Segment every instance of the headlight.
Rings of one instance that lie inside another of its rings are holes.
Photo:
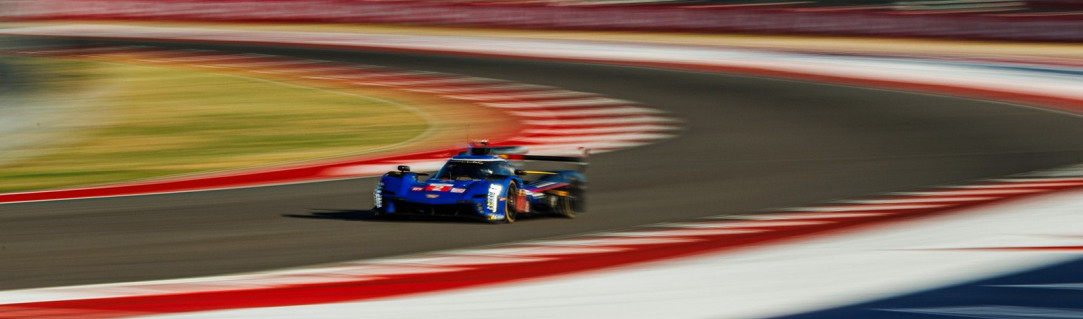
[[[374,198],[374,204],[376,208],[382,208],[382,189],[384,185],[382,181],[380,182],[379,182],[375,189],[373,194]]]
[[[490,212],[496,212],[497,210],[498,201],[499,197],[503,190],[503,186],[496,184],[491,184],[489,188],[487,200],[487,207]]]

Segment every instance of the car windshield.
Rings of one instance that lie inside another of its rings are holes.
[[[506,162],[500,161],[482,161],[460,160],[453,160],[446,163],[436,176],[437,179],[460,180],[466,180],[483,179],[493,175],[510,175],[511,171]]]

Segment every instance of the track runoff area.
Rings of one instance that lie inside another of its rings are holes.
[[[629,230],[496,246],[229,276],[1,292],[0,314],[11,317],[274,317],[353,317],[359,314],[405,317],[550,316],[569,313],[626,317],[827,318],[934,318],[942,316],[980,318],[1070,318],[1081,314],[1073,296],[1083,278],[1071,269],[1079,267],[1078,199],[1083,173],[1075,166],[1002,178],[753,214],[716,216],[692,222],[649,225]],[[737,72],[839,83],[891,87],[1029,103],[1073,113],[1080,104],[1079,65],[1050,60],[974,59],[969,60],[903,57],[829,56],[776,52],[731,51],[696,47],[652,47],[629,51],[612,49],[622,44],[559,43],[539,53],[514,40],[499,40],[484,53],[427,37],[396,49],[475,55],[492,55]],[[183,35],[183,30],[158,30],[183,40],[234,42],[203,29],[198,35]],[[317,34],[290,40],[280,33],[274,41],[324,47]],[[358,41],[357,47],[397,48],[367,37]],[[97,30],[96,37],[135,37],[121,30]],[[614,52],[636,52],[635,56],[606,56]],[[31,32],[50,33],[56,29],[38,29]]]

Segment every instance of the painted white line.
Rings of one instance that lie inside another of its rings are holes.
[[[591,128],[580,128],[558,129],[546,128],[542,129],[534,128],[527,129],[522,132],[532,134],[570,135],[582,135],[595,134],[618,133],[640,132],[661,131],[673,131],[683,129],[679,126],[671,125],[630,125],[626,126],[601,127]]]
[[[415,74],[415,72],[403,71],[384,71],[380,72],[372,73],[350,74],[345,76],[337,75],[333,75],[333,77],[340,78],[348,78],[353,84],[375,85],[386,82],[404,81],[427,80],[436,77],[441,77],[445,75],[424,72],[424,74]]]
[[[343,276],[367,277],[401,275],[430,274],[457,271],[470,268],[468,267],[452,267],[441,265],[414,265],[392,264],[371,264],[364,261],[358,262],[350,262],[326,266],[282,270],[269,272],[270,275],[293,275],[306,274],[310,275],[325,274],[333,274]]]
[[[992,179],[990,181],[998,182],[1017,183],[1044,182],[1083,182],[1083,178],[1079,177],[1069,177],[1055,178],[1049,177],[1051,178],[1014,178]]]
[[[484,84],[479,83],[478,85],[472,86],[441,87],[437,88],[406,88],[407,91],[427,93],[446,93],[469,92],[483,92],[507,90],[521,90],[525,91],[530,90],[539,90],[550,89],[546,87],[514,83]]]
[[[376,81],[370,83],[370,85],[383,86],[430,86],[434,85],[439,86],[452,86],[460,84],[471,85],[476,85],[480,83],[472,79],[449,77],[443,77],[441,78],[417,79],[416,80]]]
[[[321,80],[330,80],[334,81],[338,79],[336,79],[324,76],[318,76],[302,75],[304,76],[300,76],[300,78],[308,79]]]
[[[588,246],[592,247],[605,246],[624,246],[647,245],[670,244],[697,241],[697,239],[683,238],[648,238],[626,237],[613,237],[611,238],[568,239],[563,240],[541,241],[532,241],[521,243],[525,245],[550,246]]]
[[[365,72],[364,70],[357,67],[346,65],[339,65],[330,64],[326,65],[316,65],[303,67],[284,69],[282,73],[315,73],[319,74],[326,79],[335,80],[339,80],[332,77],[332,75],[328,75],[328,73],[335,74],[351,74],[359,72]],[[325,64],[329,62],[321,62]]]
[[[618,140],[626,140],[641,141],[646,140],[671,138],[677,135],[673,134],[610,134],[606,135],[592,135],[578,136],[556,137],[532,137],[518,139],[522,141],[533,143],[564,143],[587,142],[597,141]]]
[[[17,53],[35,55],[48,54],[52,55],[57,54],[83,54],[81,55],[100,53],[106,53],[118,51],[141,51],[146,49],[146,47],[138,46],[106,46],[102,47],[72,48],[37,50],[18,50]]]
[[[457,266],[503,264],[508,264],[534,262],[550,260],[555,258],[541,257],[501,256],[427,256],[395,258],[371,260],[366,262],[371,264],[390,265],[418,265],[441,266]]]
[[[240,57],[244,57],[244,54],[237,54],[210,50],[188,49],[163,49],[148,47],[140,48],[122,50],[113,50],[109,52],[124,55],[128,54],[133,55],[159,57],[167,58],[172,57],[197,56],[212,55],[227,55]]]
[[[167,49],[145,48],[135,49],[122,51],[112,50],[102,52],[100,51],[95,54],[129,55],[141,57],[158,58],[167,59],[173,57],[182,57],[196,55],[200,55],[203,53],[187,50],[173,50]]]
[[[130,293],[136,295],[168,294],[204,291],[222,291],[246,289],[279,287],[289,285],[326,283],[351,282],[370,280],[377,277],[363,277],[329,273],[297,274],[279,274],[269,273],[243,276],[237,276],[233,278],[221,278],[211,281],[190,282],[181,284],[141,284],[122,287]]]
[[[640,107],[620,106],[622,107],[596,108],[573,110],[532,111],[512,111],[508,113],[518,116],[527,117],[550,117],[559,116],[563,117],[574,116],[600,116],[631,115],[658,114],[665,112],[655,109]]]
[[[292,65],[311,64],[319,63],[321,62],[306,60],[278,60],[276,61],[243,62],[210,63],[210,65],[218,67],[243,68],[266,67],[279,67]]]
[[[636,231],[624,232],[606,233],[598,234],[598,236],[627,237],[631,237],[635,238],[642,237],[659,237],[666,238],[673,237],[696,236],[707,236],[724,235],[743,234],[764,232],[767,230],[757,229],[725,229],[703,228],[697,229],[672,229],[648,231]]]
[[[483,105],[498,108],[511,108],[515,109],[528,108],[541,108],[564,107],[602,106],[607,105],[622,105],[637,104],[633,102],[602,97],[593,97],[589,98],[566,99],[552,100],[544,100],[524,102],[504,102],[500,103],[494,102],[482,103]]]
[[[571,91],[557,90],[556,89],[549,91],[528,92],[509,94],[469,94],[445,95],[445,97],[454,99],[476,101],[499,101],[506,100],[529,99],[564,98],[573,98],[596,97],[597,95],[586,93]]]
[[[877,217],[879,216],[894,215],[894,213],[876,212],[869,212],[851,213],[843,212],[841,213],[777,213],[763,214],[741,215],[720,215],[709,218],[714,219],[761,220],[791,220],[814,219],[832,219],[855,218]]]
[[[176,57],[164,58],[160,58],[146,59],[149,61],[156,62],[175,63],[198,62],[216,61],[225,60],[237,59],[244,58],[234,55],[196,55],[198,56]]]
[[[361,68],[355,73],[353,73],[326,75],[327,77],[335,79],[353,81],[362,81],[387,77],[402,78],[413,76],[412,72],[402,71],[390,71],[388,70],[372,71]]]
[[[142,62],[155,63],[160,63],[165,61],[163,61],[158,59],[146,58],[134,58],[133,60]],[[99,57],[104,57],[104,55],[99,55]]]
[[[650,142],[607,141],[588,142],[582,142],[559,144],[555,143],[551,144],[541,144],[523,143],[528,146],[532,153],[540,154],[546,152],[560,152],[564,154],[568,154],[577,155],[582,153],[582,148],[590,149],[592,154],[608,150],[612,150],[636,147],[644,145],[651,144]]]
[[[912,197],[892,199],[853,200],[848,200],[838,201],[841,203],[864,204],[912,204],[925,203],[948,202],[961,202],[984,201],[997,199],[1003,197],[996,197],[985,196],[981,197]]]
[[[833,223],[832,221],[818,220],[790,221],[792,220],[759,220],[755,221],[706,222],[684,223],[675,223],[659,224],[663,227],[684,228],[748,228],[767,227],[765,228],[819,225]]]
[[[1045,192],[1047,190],[1041,189],[992,189],[988,190],[954,190],[938,191],[916,192],[907,192],[891,193],[898,195],[921,196],[970,196],[993,195],[1021,194]]]
[[[1018,188],[1041,187],[1066,187],[1083,185],[1083,181],[1076,182],[1037,182],[997,184],[969,185],[952,186],[949,188],[966,189],[986,189],[1009,188]]]
[[[534,256],[561,255],[563,256],[572,255],[605,253],[629,250],[632,248],[620,247],[597,247],[575,246],[516,246],[512,247],[478,249],[466,250],[454,250],[441,253],[448,255],[469,255],[492,256]]]
[[[531,146],[531,153],[537,155],[568,156],[582,156],[584,147],[572,147],[572,145],[563,145],[561,146],[550,147],[538,146]],[[590,149],[590,154],[600,154],[618,150],[621,148],[613,148],[597,145],[586,147]],[[628,147],[635,147],[633,146],[625,146]]]
[[[160,58],[164,59],[190,57],[195,56],[218,55],[230,55],[237,56],[233,54],[213,52],[206,51],[184,50],[158,49],[144,48],[142,49],[118,50],[102,50],[95,53],[100,54],[106,54],[114,56],[129,56],[145,58]],[[90,52],[80,52],[83,53],[92,53]]]
[[[941,208],[950,207],[951,203],[942,203],[940,204],[867,204],[845,205],[836,205],[836,207],[818,207],[798,208],[784,209],[781,211],[806,212],[854,212],[877,211],[914,210],[936,209]]]
[[[526,124],[544,126],[567,125],[601,125],[624,124],[656,124],[681,122],[672,118],[649,116],[637,116],[631,117],[593,119],[570,119],[548,120],[530,120],[524,121]]]

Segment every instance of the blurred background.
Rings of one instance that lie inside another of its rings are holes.
[[[456,147],[467,137],[505,132],[507,117],[412,91],[334,83],[290,65],[299,61],[313,69],[362,73],[397,72],[426,76],[441,72],[567,89],[557,100],[590,93],[661,109],[683,126],[674,139],[652,140],[650,145],[592,157],[592,212],[574,221],[543,217],[498,227],[455,221],[389,221],[370,218],[372,178],[318,177],[334,181],[248,189],[0,206],[0,290],[213,275],[376,258],[606,231],[741,214],[1001,176],[1080,162],[1083,132],[1076,117],[989,101],[1024,96],[1012,102],[1079,108],[1078,99],[1019,94],[1006,97],[989,90],[963,93],[913,94],[879,83],[884,90],[868,90],[862,80],[829,85],[773,78],[786,72],[740,75],[589,63],[425,52],[277,46],[273,44],[170,42],[171,32],[288,31],[379,36],[406,44],[447,41],[484,51],[489,38],[527,39],[538,52],[559,41],[617,43],[613,50],[651,50],[671,44],[684,50],[719,49],[702,61],[768,58],[777,53],[798,63],[855,72],[870,64],[927,80],[943,70],[963,70],[1025,82],[1010,71],[1059,81],[1062,97],[1076,95],[1083,37],[1083,0],[821,0],[799,1],[723,0],[0,0],[0,194],[173,178],[376,154]],[[657,291],[698,292],[660,280],[653,286],[634,287],[648,296]],[[133,38],[96,39],[104,26],[119,26]],[[951,273],[966,275],[979,268],[967,263]],[[846,273],[831,265],[809,272]],[[729,285],[686,278],[688,284]],[[765,287],[754,281],[734,289]],[[784,60],[764,59],[760,67]]]
[[[497,35],[508,30],[563,32],[554,34],[527,34],[534,37],[631,39],[637,41],[756,47],[848,53],[906,54],[943,45],[901,41],[897,39],[957,40],[964,44],[978,40],[1041,43],[1073,43],[1083,40],[1083,4],[1074,0],[940,0],[918,1],[868,0],[767,1],[763,0],[570,0],[548,1],[522,0],[379,0],[282,0],[260,1],[216,0],[7,0],[0,2],[0,22],[9,27],[99,23],[176,25],[180,23],[213,24],[234,23],[226,28],[248,28],[459,35]],[[165,128],[132,115],[142,111],[201,103],[209,96],[222,96],[254,91],[251,85],[221,78],[201,81],[206,88],[191,87],[191,71],[118,70],[119,65],[67,60],[3,56],[4,104],[51,104],[51,108],[4,107],[9,116],[1,163],[8,168],[0,191],[16,191],[103,183],[279,163],[344,154],[351,145],[358,150],[379,148],[418,134],[419,127],[381,127],[383,133],[399,132],[385,138],[344,138],[351,132],[371,131],[373,122],[379,106],[348,115],[328,108],[324,116],[358,119],[307,140],[298,135],[260,134],[258,138],[229,141],[208,136],[193,137],[214,127],[241,127],[245,121],[274,119],[275,114],[251,115],[253,110],[267,111],[266,102],[242,96],[212,102],[233,108],[238,122],[221,121],[229,112],[193,109],[193,114],[172,114],[173,118],[206,116],[202,131],[181,121]],[[135,150],[122,157],[134,163],[143,158],[150,162],[137,169],[92,163],[113,161],[107,140],[120,141]],[[303,103],[299,94],[291,98],[279,95],[272,104],[304,105],[310,110],[351,104],[346,101]],[[5,50],[56,44],[39,38],[0,37]],[[320,144],[327,140],[336,145],[284,149],[265,142],[276,139],[291,146]],[[835,43],[778,36],[837,37]],[[136,135],[174,133],[158,136],[153,148]],[[977,55],[1005,48],[989,48],[950,53]],[[89,115],[76,124],[65,120],[65,114]],[[30,102],[33,91],[51,93],[34,97],[54,102]],[[97,107],[98,112],[70,112],[79,107]],[[251,130],[243,134],[219,132],[210,136],[254,135]],[[206,149],[236,149],[238,154],[224,154]],[[367,30],[351,29],[345,25],[364,25]],[[743,38],[739,35],[760,35],[768,38]],[[865,39],[896,39],[892,42],[860,40]],[[695,37],[699,35],[731,35],[727,37]],[[25,165],[31,156],[38,156],[38,161]],[[213,93],[229,86],[228,94]],[[602,36],[590,32],[618,32]],[[83,158],[90,162],[73,162],[72,158]],[[1038,54],[1058,56],[1058,51]],[[192,164],[215,162],[223,165]],[[159,82],[151,86],[148,77]],[[669,35],[651,32],[678,32]]]
[[[1069,22],[1078,20],[1083,4],[1068,0],[955,0],[901,1],[875,0],[864,1],[832,0],[801,1],[701,0],[646,1],[642,0],[562,0],[558,1],[506,0],[448,1],[284,0],[261,1],[205,0],[163,1],[131,0],[6,0],[0,18],[14,20],[112,19],[181,21],[255,21],[278,22],[377,23],[426,25],[572,29],[665,30],[841,35],[907,36],[1020,40],[1078,40],[1078,25]],[[1071,28],[1055,27],[1059,23],[1072,24]]]

